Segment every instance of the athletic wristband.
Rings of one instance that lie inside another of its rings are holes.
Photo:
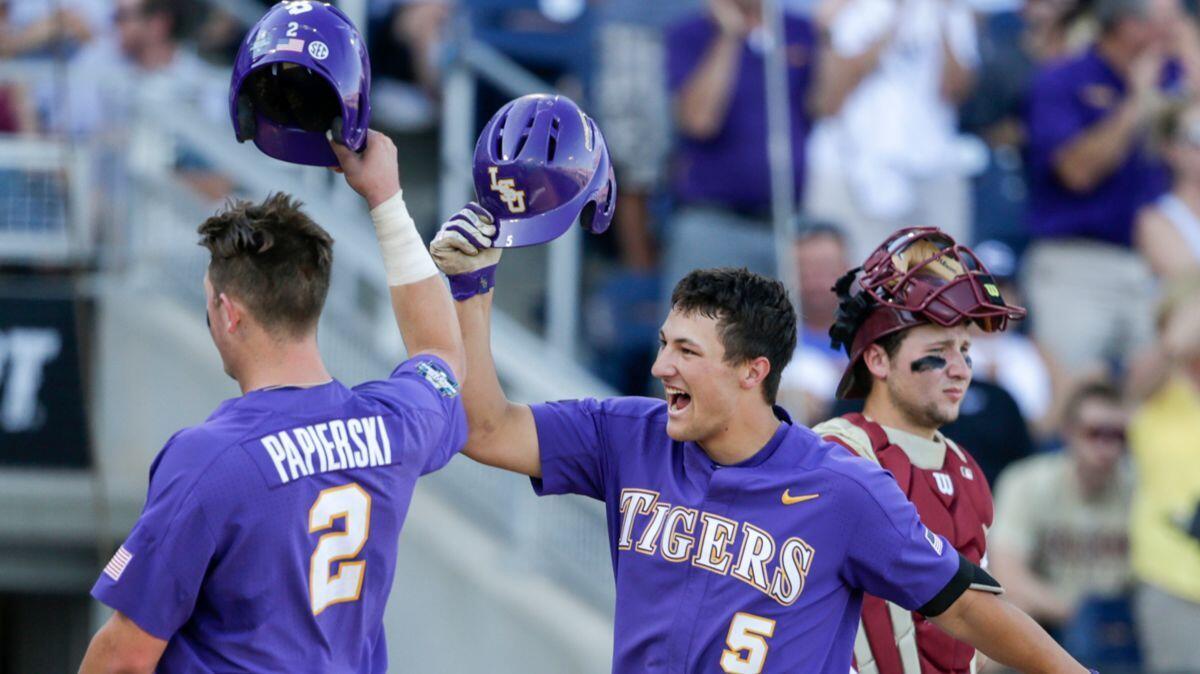
[[[455,301],[464,301],[477,295],[489,293],[495,285],[495,277],[497,265],[493,264],[487,267],[470,272],[448,276],[451,293]]]
[[[375,228],[383,259],[389,286],[398,286],[417,282],[436,275],[438,271],[424,244],[408,211],[401,190],[384,202],[372,209],[370,213]]]

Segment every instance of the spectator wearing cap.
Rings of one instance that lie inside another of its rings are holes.
[[[829,418],[838,383],[848,363],[844,352],[831,346],[829,330],[834,321],[838,300],[832,288],[845,270],[850,267],[847,244],[843,231],[836,225],[823,221],[807,221],[800,224],[793,244],[800,308],[801,328],[793,357],[781,376],[779,396],[782,405],[795,415],[800,415],[806,424]]]
[[[1157,276],[1167,278],[1200,272],[1200,107],[1193,103],[1179,101],[1171,104],[1163,111],[1155,127],[1156,144],[1172,173],[1172,190],[1142,210],[1138,217],[1135,238],[1138,249]]]
[[[1200,276],[1188,275],[1170,281],[1159,314],[1159,337],[1152,349],[1160,364],[1156,379],[1130,424],[1130,444],[1136,477],[1130,537],[1133,572],[1139,582],[1135,603],[1142,652],[1148,674],[1181,674],[1195,672],[1200,661],[1200,465],[1200,317]]]
[[[848,229],[854,259],[865,259],[877,243],[898,228],[916,224],[937,227],[959,240],[968,240],[971,215],[969,173],[982,165],[987,153],[980,141],[958,134],[956,108],[970,93],[979,56],[974,16],[967,0],[825,0],[819,13],[828,18],[829,47],[814,102],[817,113],[825,117],[815,126],[810,147],[805,209],[811,215],[841,223]]]
[[[764,63],[767,45],[760,0],[710,0],[706,9],[671,26],[666,33],[666,70],[677,139],[670,165],[670,187],[679,207],[666,225],[662,287],[668,288],[693,268],[738,265],[770,276],[776,265],[771,219],[771,202]],[[797,197],[803,191],[805,150],[810,121],[807,105],[818,58],[816,30],[805,17],[786,15],[783,24],[789,99],[793,183]]]
[[[1012,464],[1001,473],[995,492],[995,526],[989,532],[989,560],[996,577],[1005,586],[1008,600],[1050,628],[1061,628],[1074,617],[1081,602],[1089,598],[1116,597],[1126,592],[1130,583],[1128,547],[1128,527],[1134,480],[1125,458],[1127,416],[1120,391],[1110,383],[1100,381],[1083,384],[1073,392],[1066,405],[1064,432],[1065,447],[1060,451],[1038,454]]]
[[[1044,354],[1022,329],[1023,323],[1002,332],[985,333],[976,329],[973,336],[972,354],[975,377],[999,385],[1011,394],[1019,406],[1022,414],[1039,437],[1049,436],[1055,387],[1051,369]],[[1011,247],[997,240],[988,240],[975,245],[973,250],[992,275],[1007,302],[1020,305],[1024,303],[1015,281],[1017,265],[1016,256]]]
[[[1145,0],[1098,0],[1093,10],[1101,28],[1096,44],[1077,56],[1044,68],[1034,79],[1026,119],[1029,136],[1030,190],[1028,222],[1033,243],[1027,259],[1025,284],[1035,338],[1068,372],[1077,373],[1099,364],[1119,360],[1151,338],[1152,280],[1148,268],[1132,248],[1134,219],[1139,208],[1164,193],[1168,184],[1166,169],[1150,154],[1145,132],[1158,99],[1165,92],[1184,92],[1188,85],[1182,65],[1194,62],[1196,36],[1178,14],[1165,9],[1152,15]],[[1159,6],[1176,7],[1174,0]]]

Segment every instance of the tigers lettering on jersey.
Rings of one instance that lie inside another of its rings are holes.
[[[738,522],[714,514],[661,502],[659,493],[649,490],[627,488],[622,490],[620,499],[621,525],[617,546],[620,551],[633,551],[674,563],[689,561],[693,565],[719,575],[730,575],[752,586],[782,605],[789,606],[799,598],[812,565],[816,550],[801,538],[791,536],[779,546],[770,533],[747,522]],[[639,518],[646,523],[635,540],[634,529]],[[740,541],[736,554],[729,549]]]
[[[343,419],[286,429],[263,437],[258,441],[273,465],[281,484],[304,477],[322,473],[358,468],[384,466],[392,463],[391,443],[382,416]]]

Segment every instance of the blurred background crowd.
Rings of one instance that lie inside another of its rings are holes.
[[[783,405],[810,425],[853,408],[833,397],[846,355],[829,347],[834,281],[899,226],[935,225],[972,247],[1000,284],[1007,301],[1029,307],[1029,319],[1003,334],[978,335],[972,349],[975,377],[957,422],[943,430],[975,455],[993,486],[997,507],[988,560],[1011,600],[1041,621],[1082,659],[1108,671],[1200,672],[1200,198],[1200,18],[1193,0],[785,0],[777,31],[758,0],[363,0],[353,4],[372,53],[374,126],[391,133],[400,149],[406,198],[426,234],[466,199],[462,168],[481,124],[505,99],[546,86],[572,96],[600,122],[615,163],[620,194],[613,231],[601,237],[575,237],[502,266],[498,302],[531,347],[559,354],[617,393],[657,395],[648,376],[666,296],[677,279],[696,266],[736,265],[783,277],[792,287],[803,318],[802,337],[782,384]],[[205,214],[230,197],[260,197],[265,185],[295,186],[321,220],[350,219],[338,243],[369,227],[322,173],[257,165],[233,142],[228,120],[228,69],[246,29],[269,3],[252,0],[0,0],[0,303],[0,464],[100,470],[106,461],[102,397],[157,379],[148,365],[113,384],[92,369],[109,357],[97,299],[113,279],[140,278],[139,292],[175,280],[199,286],[200,268],[174,264],[173,252]],[[2,654],[20,601],[0,599],[0,671],[22,671]],[[24,325],[59,311],[67,334],[40,343]],[[68,372],[18,375],[18,362],[48,363],[61,356],[75,360]],[[542,350],[514,354],[509,377],[521,378]],[[351,286],[341,301],[370,313],[373,295]],[[15,389],[50,383],[49,396],[21,404]],[[775,197],[790,191],[784,233]],[[545,367],[531,375],[550,381],[568,372]],[[361,330],[349,340],[374,341],[374,332]],[[73,406],[82,435],[69,434]],[[359,255],[350,243],[338,255]]]

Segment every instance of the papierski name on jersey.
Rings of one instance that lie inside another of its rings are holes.
[[[398,539],[417,477],[444,466],[466,441],[466,421],[457,387],[445,362],[431,356],[419,356],[399,366],[389,379],[367,382],[350,390],[336,381],[310,388],[292,387],[255,391],[221,404],[204,424],[176,433],[152,464],[146,507],[134,528],[94,586],[93,596],[129,617],[147,633],[168,641],[158,672],[240,671],[385,673],[388,669],[382,617],[395,572]]]

